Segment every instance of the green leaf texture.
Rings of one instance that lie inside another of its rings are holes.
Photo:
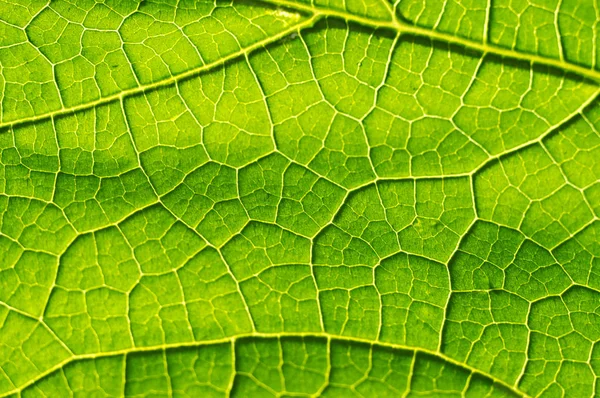
[[[600,394],[600,177],[600,1],[594,0],[134,0],[0,0],[0,397],[227,397],[591,397]]]

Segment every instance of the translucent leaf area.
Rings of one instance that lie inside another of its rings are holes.
[[[0,0],[0,397],[394,397],[594,397],[600,395],[600,0],[587,0]]]

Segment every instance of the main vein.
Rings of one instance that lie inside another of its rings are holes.
[[[484,56],[490,54],[505,58],[523,61],[532,65],[544,66],[560,70],[586,79],[600,85],[600,71],[588,68],[563,60],[501,47],[487,43],[483,43],[446,33],[411,24],[394,17],[388,21],[369,18],[333,9],[318,7],[287,0],[255,0],[261,2],[297,11],[309,16],[305,20],[271,37],[264,39],[212,62],[162,80],[133,88],[90,102],[60,109],[50,112],[25,118],[0,123],[0,130],[22,124],[34,122],[61,115],[88,109],[161,87],[168,86],[177,82],[211,70],[269,45],[313,25],[318,21],[324,18],[335,18],[358,24],[367,27],[378,29],[389,29],[404,34],[428,38],[436,41],[443,42],[479,52]],[[242,3],[247,0],[234,0]]]
[[[318,17],[333,17],[373,28],[386,28],[400,33],[429,38],[433,40],[455,45],[480,52],[484,55],[492,54],[500,57],[523,61],[532,64],[550,67],[574,74],[600,84],[600,71],[592,69],[564,60],[502,47],[493,44],[480,42],[440,31],[411,24],[393,16],[389,21],[375,19],[361,16],[342,11],[326,8],[307,5],[298,2],[286,0],[257,0],[283,7],[290,8],[303,12],[307,12]]]
[[[355,343],[378,347],[405,351],[432,356],[461,368],[473,374],[478,374],[507,389],[520,397],[528,398],[529,396],[514,386],[494,376],[448,356],[441,352],[418,347],[372,340],[357,337],[333,335],[325,332],[309,332],[305,333],[297,332],[267,333],[253,332],[219,339],[160,345],[161,346],[135,347],[117,351],[76,355],[67,359],[42,373],[15,389],[4,394],[0,394],[0,398],[9,396],[22,391],[40,380],[61,369],[70,363],[82,360],[121,356],[141,352],[152,352],[172,349],[211,346],[222,344],[234,344],[240,340],[255,338],[264,339],[297,338],[319,338],[342,343]]]

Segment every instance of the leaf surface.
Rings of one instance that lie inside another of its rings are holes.
[[[136,2],[57,2],[0,2],[0,396],[133,396],[213,397],[224,396],[337,396],[592,397],[600,374],[600,221],[600,128],[598,26],[600,4],[595,1],[480,0],[464,1],[307,0]]]

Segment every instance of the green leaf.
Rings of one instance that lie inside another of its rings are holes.
[[[295,396],[356,397],[593,397],[600,377],[600,143],[600,3],[595,0],[334,0],[28,1],[0,0],[0,397],[272,397]]]

